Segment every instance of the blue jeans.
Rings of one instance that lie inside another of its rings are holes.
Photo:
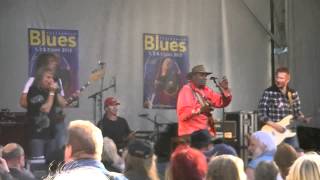
[[[54,141],[53,143],[57,146],[54,148],[58,149],[62,149],[66,143],[66,127],[64,122],[63,121],[58,123],[55,126],[55,135],[53,141]]]
[[[31,153],[31,158],[42,157],[43,157],[48,160],[48,156],[54,156],[54,153],[58,152],[62,150],[66,142],[66,128],[64,122],[60,122],[56,124],[55,125],[55,137],[54,135],[53,139],[31,139],[30,145]]]
[[[283,141],[286,143],[290,145],[296,149],[297,150],[301,149],[300,148],[299,143],[297,136],[297,135],[290,138],[287,138]]]
[[[31,139],[30,146],[31,152],[30,156],[32,157],[30,158],[45,158],[48,154],[52,153],[53,147],[54,149],[54,143],[53,145],[52,140],[40,139]]]

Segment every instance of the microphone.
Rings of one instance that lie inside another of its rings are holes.
[[[145,113],[137,115],[140,117],[144,117],[142,118],[147,117],[150,115],[148,113]]]
[[[116,93],[116,77],[114,76],[112,77],[113,81],[113,85],[114,93]]]
[[[211,79],[209,80],[215,80],[220,78],[214,77],[213,76],[209,78]]]
[[[98,65],[102,65],[102,66],[106,63],[99,60],[98,63]]]

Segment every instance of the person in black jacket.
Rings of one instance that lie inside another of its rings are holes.
[[[113,97],[109,97],[105,99],[104,106],[105,113],[102,120],[98,122],[97,126],[101,129],[103,136],[104,137],[108,137],[114,141],[116,145],[119,152],[124,148],[125,148],[127,143],[130,138],[131,134],[131,131],[129,126],[127,120],[123,118],[118,116],[118,107],[120,104],[118,100]]]

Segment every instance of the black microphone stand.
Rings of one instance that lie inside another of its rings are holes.
[[[166,125],[169,123],[158,123],[157,120],[157,115],[154,116],[154,119],[151,119],[147,113],[146,115],[140,116],[139,117],[143,118],[153,123],[154,125],[154,130],[155,136],[154,134],[152,139],[154,142],[158,142],[157,141],[159,138],[160,131],[160,127],[164,125]]]
[[[94,110],[93,117],[93,118],[96,123],[96,104],[97,98],[98,96],[102,96],[102,93],[105,91],[109,90],[110,88],[114,88],[115,86],[115,84],[113,84],[109,86],[87,97],[90,98],[88,99],[92,98],[94,102],[93,103],[93,112]],[[102,102],[100,106],[102,107]]]
[[[101,92],[98,96],[98,106],[99,110],[98,108],[99,114],[99,120],[102,119],[102,107],[103,109],[102,103],[103,99],[103,95]],[[101,78],[100,91],[102,90],[104,85],[103,86],[104,82],[104,76]],[[100,61],[99,62],[99,67],[100,69],[104,69],[104,63]]]
[[[88,99],[93,98],[94,102],[93,100],[93,120],[96,124],[97,121],[96,120],[96,105],[98,106],[99,118],[99,120],[102,119],[102,103],[103,93],[102,95],[103,90],[104,76],[101,77],[100,91],[89,96]],[[106,63],[99,61],[98,62],[98,69],[103,70],[104,70],[104,64]]]
[[[225,116],[225,109],[223,106],[222,111],[222,118],[221,125],[222,137],[222,141],[224,141],[224,132]],[[223,99],[224,97],[224,96],[223,92],[221,88],[218,84],[216,80],[218,78],[213,77],[211,78],[210,78],[218,89],[222,96]]]

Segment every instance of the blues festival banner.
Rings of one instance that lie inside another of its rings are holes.
[[[79,79],[78,75],[79,65],[79,54],[78,49],[79,45],[78,38],[78,30],[68,30],[46,29],[41,29],[29,28],[28,31],[29,60],[29,77],[35,77],[36,71],[40,68],[44,66],[50,66],[48,60],[50,56],[54,55],[58,57],[58,61],[56,65],[55,72],[55,78],[62,87],[64,95],[66,98],[70,97],[73,93],[77,91],[79,87]]]
[[[144,108],[157,109],[172,109],[176,108],[176,105],[178,93],[182,86],[187,82],[186,75],[189,69],[188,42],[188,37],[186,36],[171,35],[151,34],[143,34],[143,42],[144,64],[143,73],[144,81],[143,104]]]

